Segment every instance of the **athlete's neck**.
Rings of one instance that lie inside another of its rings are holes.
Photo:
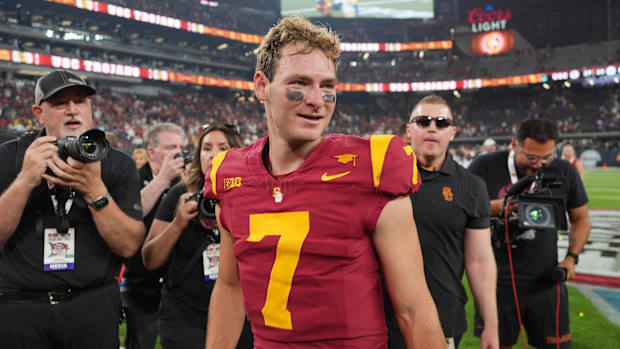
[[[274,137],[269,137],[268,144],[268,159],[266,166],[270,173],[276,176],[290,173],[300,168],[305,160],[320,143],[323,139],[321,138],[311,142],[306,142],[294,144],[286,142],[280,141]]]

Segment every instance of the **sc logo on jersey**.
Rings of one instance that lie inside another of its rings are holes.
[[[231,177],[229,178],[225,178],[224,181],[224,190],[229,190],[234,188],[238,188],[242,187],[242,177]]]

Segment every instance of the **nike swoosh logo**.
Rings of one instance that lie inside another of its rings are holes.
[[[340,178],[349,174],[350,174],[350,171],[345,171],[347,172],[340,173],[333,175],[328,175],[327,172],[323,173],[321,177],[321,180],[325,182],[330,181],[335,179]]]

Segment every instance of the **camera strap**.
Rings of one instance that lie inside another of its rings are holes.
[[[74,190],[70,188],[67,195],[66,190],[62,189],[58,189],[53,183],[48,181],[47,183],[48,185],[49,196],[52,202],[56,216],[56,224],[58,233],[62,234],[66,234],[69,228],[69,224],[68,213],[69,213],[75,198],[76,194]]]

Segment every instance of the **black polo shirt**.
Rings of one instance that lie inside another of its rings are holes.
[[[16,290],[38,292],[68,288],[87,289],[105,284],[114,280],[121,267],[122,258],[111,251],[97,230],[88,206],[78,192],[68,215],[71,227],[75,227],[75,265],[73,270],[45,272],[43,261],[43,229],[56,227],[55,215],[46,182],[44,180],[31,193],[19,223],[14,233],[0,250],[0,289]],[[111,196],[123,212],[134,219],[142,220],[142,214],[138,174],[135,163],[128,155],[111,147],[109,154],[101,163],[101,177]],[[0,146],[0,192],[4,192],[11,184],[17,176],[16,161],[18,150],[18,140],[13,140]]]
[[[489,227],[490,207],[486,187],[483,181],[455,162],[448,153],[445,162],[438,171],[428,171],[418,166],[422,179],[422,185],[416,193],[410,195],[413,206],[414,216],[423,255],[425,275],[431,294],[438,309],[439,317],[446,337],[460,336],[466,329],[466,318],[464,306],[467,300],[466,293],[461,282],[464,269],[464,236],[465,228],[482,229]]]
[[[162,301],[173,308],[187,321],[199,327],[205,327],[207,323],[208,309],[211,295],[215,281],[205,281],[202,252],[209,242],[205,229],[201,226],[190,221],[178,239],[171,251],[167,262],[168,266],[165,287],[162,291]],[[173,222],[178,202],[180,196],[188,191],[183,183],[179,183],[170,189],[159,207],[155,218],[167,222]],[[190,262],[194,262],[188,274],[182,275]],[[198,259],[194,259],[196,254],[200,255]],[[179,278],[185,276],[184,280]]]
[[[523,287],[536,286],[549,287],[555,285],[548,277],[552,269],[558,265],[557,244],[557,230],[537,231],[535,238],[523,244],[517,244],[516,248],[511,249],[515,278],[518,284]],[[503,198],[508,188],[512,185],[507,163],[509,151],[499,151],[493,153],[485,154],[478,157],[472,162],[468,169],[482,178],[487,184],[488,194],[491,199]],[[562,186],[551,190],[550,195],[566,198],[566,208],[570,209],[586,205],[588,200],[582,181],[575,168],[568,161],[556,159],[547,166],[557,169],[564,179]],[[497,264],[499,286],[508,286],[512,285],[507,249],[503,246],[494,250]],[[516,172],[519,178],[524,177],[522,173]]]
[[[139,299],[145,306],[156,310],[158,306],[160,297],[160,280],[164,274],[164,268],[160,268],[151,272],[144,267],[140,249],[135,255],[125,260],[125,267],[123,275],[123,284],[122,291],[137,294]],[[145,163],[139,170],[140,183],[138,188],[143,189],[154,177],[149,163]],[[146,229],[147,235],[149,231],[158,208],[167,191],[166,189],[161,195],[153,207],[143,219]]]

